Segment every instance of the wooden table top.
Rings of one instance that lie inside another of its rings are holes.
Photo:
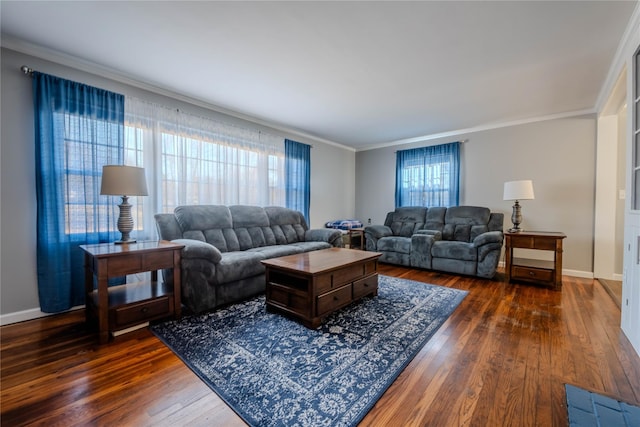
[[[265,266],[282,270],[312,274],[316,274],[344,267],[348,265],[376,259],[382,255],[381,253],[360,250],[341,248],[330,248],[326,249],[285,256],[261,261]]]

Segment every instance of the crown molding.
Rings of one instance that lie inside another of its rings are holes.
[[[625,68],[627,59],[635,50],[640,42],[640,2],[637,2],[634,10],[617,48],[606,78],[602,86],[595,105],[595,109],[599,114],[606,107],[609,97],[613,92],[621,74]]]
[[[358,149],[357,152],[408,144],[433,140],[442,138],[459,136],[471,133],[496,129],[538,122],[574,117],[591,114],[595,114],[595,109],[580,110],[549,115],[511,121],[502,122],[477,126],[463,129],[449,131],[410,138],[398,140],[386,143],[373,145]]]
[[[291,128],[256,117],[248,115],[212,104],[205,100],[180,94],[164,87],[151,84],[130,77],[123,73],[111,68],[62,52],[30,43],[14,37],[3,34],[0,38],[0,46],[28,55],[69,67],[130,86],[138,88],[210,110],[214,112],[242,120],[277,131],[284,134],[288,137],[295,136],[337,147],[348,151],[355,152],[355,148],[322,138],[306,132]]]

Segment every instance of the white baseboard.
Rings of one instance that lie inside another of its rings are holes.
[[[0,315],[0,326],[31,320],[52,315],[51,313],[44,313],[38,308]],[[593,272],[591,272],[576,270],[563,269],[563,275],[591,279],[595,278]],[[71,311],[84,308],[84,305],[71,308],[71,309],[67,311]],[[502,261],[498,263],[500,267],[504,268],[504,262]],[[620,277],[614,280],[622,280],[622,275],[614,275]]]
[[[576,270],[563,269],[562,275],[563,274],[564,275],[582,278],[592,279],[595,277],[594,276],[593,272],[582,271]]]
[[[563,269],[562,274],[564,275],[582,278],[592,279],[595,277],[594,276],[593,272],[583,271],[579,270]],[[505,263],[504,261],[500,261],[498,265],[499,267],[503,268],[505,267]]]
[[[41,311],[40,308],[35,308],[17,312],[0,315],[0,326],[26,321],[49,316],[54,315],[60,313],[46,313]],[[76,306],[66,311],[73,311],[79,309],[84,309],[84,305]]]
[[[620,281],[624,280],[623,279],[623,274],[619,274],[615,273],[613,275],[613,280]]]

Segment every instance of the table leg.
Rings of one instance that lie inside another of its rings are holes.
[[[554,263],[555,275],[555,288],[559,290],[562,286],[562,277],[563,249],[562,245],[563,245],[562,239],[556,239],[555,259]]]
[[[181,318],[181,250],[175,250],[174,253],[173,273],[174,299],[174,316],[177,320]]]
[[[106,260],[99,260],[97,268],[97,282],[98,304],[97,310],[98,312],[98,319],[99,341],[102,344],[109,342],[109,330],[108,313],[109,309],[108,294],[108,283],[107,264]]]
[[[510,241],[507,237],[506,241],[505,250],[505,279],[508,284],[510,281],[511,271],[511,267],[513,251],[511,245],[510,246]]]
[[[85,286],[85,318],[88,325],[92,319],[91,310],[91,294],[93,290],[93,280],[94,274],[92,266],[92,256],[85,252],[84,257]]]

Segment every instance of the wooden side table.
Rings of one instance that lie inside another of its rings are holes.
[[[85,254],[85,282],[87,323],[97,318],[100,344],[105,343],[109,340],[109,332],[125,329],[138,324],[172,315],[177,319],[181,317],[180,262],[183,245],[165,241],[149,241],[127,244],[106,244],[80,245]],[[109,287],[108,278],[120,277],[141,272],[151,272],[151,280]],[[173,269],[173,284],[158,283],[157,269]]]
[[[352,228],[347,231],[349,244],[349,248],[356,249],[365,250],[365,245],[364,228]],[[354,245],[354,239],[358,243]]]
[[[520,232],[505,232],[505,273],[507,282],[515,280],[545,284],[560,289],[562,285],[562,269],[563,241],[566,237],[565,233],[557,232],[547,232],[524,231]],[[547,261],[523,258],[515,258],[513,255],[513,248],[518,248],[540,250],[553,251],[554,255],[553,261]]]

